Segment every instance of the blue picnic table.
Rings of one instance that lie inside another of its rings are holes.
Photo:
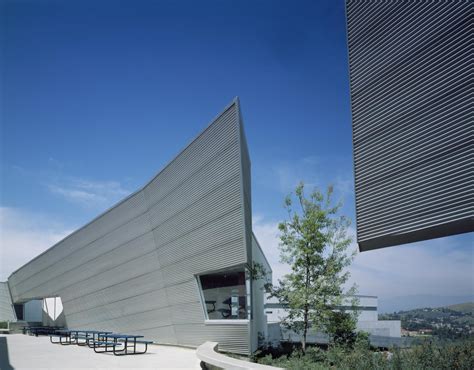
[[[94,341],[94,350],[96,353],[113,352],[115,356],[128,355],[141,354],[146,353],[148,345],[153,343],[152,341],[148,341],[140,340],[138,339],[144,337],[143,335],[139,335],[123,334],[117,333],[119,334],[101,334],[100,336],[103,340]],[[143,351],[137,351],[137,344],[143,344],[145,347]],[[113,350],[109,350],[110,347]]]
[[[85,329],[61,329],[50,335],[50,340],[52,343],[65,345],[76,344],[82,346],[88,345],[90,348],[94,348],[89,342],[94,341],[101,339],[101,334],[109,334],[113,332],[107,331],[101,331]],[[53,337],[59,338],[59,341],[53,341]],[[82,342],[79,340],[81,339],[85,340]]]

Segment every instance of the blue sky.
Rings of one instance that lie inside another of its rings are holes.
[[[354,219],[354,201],[350,110],[344,1],[205,1],[200,3],[179,1],[81,1],[17,0],[3,2],[1,11],[2,68],[1,157],[1,248],[0,281],[24,262],[145,183],[186,145],[236,96],[240,97],[252,163],[254,228],[273,264],[276,276],[284,272],[284,267],[279,265],[275,225],[285,214],[282,208],[283,198],[299,180],[321,187],[333,182],[339,197],[345,200],[344,212]],[[352,273],[362,293],[384,296],[420,294],[473,295],[473,269],[472,234],[361,254],[356,260]],[[386,273],[380,266],[389,261],[393,271]],[[439,273],[440,266],[444,266],[447,273]],[[426,274],[431,268],[439,274]]]

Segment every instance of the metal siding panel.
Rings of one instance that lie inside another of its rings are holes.
[[[178,284],[172,285],[166,287],[168,299],[170,305],[177,305],[190,303],[195,302],[200,302],[199,290],[196,279],[192,277],[192,279]]]
[[[473,3],[469,1],[373,1],[347,0],[347,15],[354,153],[358,242],[361,250],[366,250],[466,232],[474,231],[474,141],[474,96],[472,92],[472,29]]]
[[[145,199],[141,190],[120,203],[82,228],[73,233],[28,263],[12,274],[9,278],[14,284],[18,284],[23,280],[27,278],[31,278],[43,270],[60,261],[74,251],[81,248],[86,245],[113,231],[122,225],[142,214],[146,211]]]
[[[72,294],[76,297],[78,297],[96,292],[113,285],[128,281],[129,280],[147,273],[151,273],[157,269],[157,260],[156,251],[151,252],[137,257],[123,264],[117,266],[111,269],[85,279],[83,278],[60,291],[74,292],[65,296],[67,297]]]
[[[166,285],[174,285],[189,280],[194,277],[195,274],[201,274],[210,271],[218,270],[237,265],[247,263],[242,258],[243,238],[239,241],[221,245],[217,248],[199,254],[187,259],[182,260],[177,263],[163,267],[162,269],[164,278]]]
[[[241,152],[241,178],[244,225],[244,239],[246,248],[247,262],[248,266],[252,266],[254,258],[253,253],[252,226],[252,209],[251,186],[251,165],[247,142],[244,130],[243,121],[239,105],[238,107],[238,117],[240,125],[239,137]],[[246,332],[247,339],[246,348],[247,353],[253,353],[256,349],[258,330],[255,330],[256,326],[256,321],[251,313],[249,323]],[[250,292],[247,293],[254,296],[253,288],[253,284],[250,284]],[[252,312],[256,310],[255,305],[251,307]],[[251,304],[254,305],[254,301],[252,297]],[[231,345],[235,347],[236,343]],[[263,312],[263,304],[261,308]]]
[[[85,276],[93,276],[100,272],[123,263],[131,258],[137,257],[142,253],[148,253],[155,248],[153,237],[149,227],[147,215],[143,215],[133,219],[128,223],[118,228],[112,233],[108,234],[103,237],[80,249],[78,249],[60,261],[60,263],[56,263],[34,275],[35,278],[26,280],[16,285],[17,292],[25,297],[44,296],[48,294],[55,294],[58,290],[75,282],[83,280]]]
[[[176,334],[178,341],[186,341],[194,346],[198,346],[204,342],[210,340],[215,341],[219,343],[219,350],[224,351],[235,352],[243,354],[249,354],[248,329],[248,324],[238,325],[195,324],[193,325],[175,325]]]
[[[174,326],[170,325],[169,326],[159,327],[147,329],[140,329],[139,334],[143,335],[148,338],[159,344],[172,344],[170,345],[182,344],[177,341],[175,333]]]
[[[158,290],[163,288],[164,284],[161,270],[156,270],[151,272],[147,272],[142,275],[107,287],[81,296],[76,295],[73,291],[68,290],[60,291],[59,294],[61,296],[64,306],[68,305],[70,309],[64,312],[72,312],[81,311],[116,302]]]
[[[212,222],[221,222],[222,216],[241,206],[241,201],[238,192],[239,182],[236,176],[213,192],[199,200],[190,206],[184,211],[177,214],[169,219],[153,230],[155,237],[157,248],[159,249],[163,246],[187,234]],[[232,226],[239,228],[242,221]],[[186,247],[193,248],[193,244]]]
[[[12,301],[7,282],[0,282],[0,321],[16,321],[16,316],[14,310]]]
[[[124,315],[108,319],[105,315],[101,315],[101,319],[93,317],[82,317],[82,321],[78,317],[68,318],[68,325],[72,327],[78,327],[87,329],[96,327],[107,328],[107,327],[114,328],[119,332],[128,333],[139,333],[142,329],[170,326],[170,308],[169,306],[153,309],[147,311]]]
[[[167,298],[166,290],[164,288],[155,290],[109,303],[104,304],[83,310],[72,307],[68,312],[68,320],[74,319],[78,321],[91,322],[98,322],[103,320],[120,319],[121,317],[165,307],[169,305]]]
[[[176,214],[185,210],[197,201],[212,193],[223,184],[239,174],[238,161],[238,143],[234,141],[231,145],[205,165],[195,172],[175,189],[164,198],[152,206],[149,212],[151,226],[155,228]]]
[[[201,324],[204,322],[205,318],[203,307],[200,301],[183,304],[179,304],[172,307],[171,312],[171,317],[173,324],[180,325],[184,322],[191,324]]]
[[[223,113],[194,141],[160,172],[156,178],[149,184],[144,189],[148,204],[153,205],[186,180],[190,176],[218,154],[237,138],[237,131],[238,127],[235,118],[236,112],[234,104]]]
[[[241,222],[241,212],[240,208],[236,208],[225,215],[220,216],[217,222],[210,222],[162,246],[158,250],[158,258],[162,267],[167,266],[171,264],[175,264],[184,259],[190,258],[197,254],[203,253],[208,250],[214,250],[227,243],[234,242],[237,249],[242,245],[242,229],[233,226]],[[193,248],[189,248],[190,244]]]

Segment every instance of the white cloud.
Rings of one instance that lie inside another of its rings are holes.
[[[412,244],[358,253],[350,269],[351,275],[350,285],[355,282],[359,287],[359,293],[388,297],[426,294],[452,296],[457,295],[466,295],[474,293],[474,276],[473,272],[474,258],[474,252],[472,245],[461,248],[450,238],[443,238]],[[267,220],[260,215],[256,215],[253,220],[253,229],[273,269],[273,279],[274,283],[289,271],[289,267],[279,262],[278,235],[278,222]],[[352,228],[349,233],[356,234]],[[355,242],[352,248],[356,248]]]
[[[278,223],[265,221],[261,216],[257,215],[253,217],[253,230],[262,248],[265,255],[273,270],[273,282],[274,284],[286,274],[290,272],[290,269],[288,265],[280,263],[279,239],[278,238]]]
[[[436,295],[466,295],[474,293],[474,276],[473,272],[474,258],[472,246],[467,245],[463,248],[459,248],[454,241],[456,237],[449,237],[405,245],[381,249],[359,253],[351,267],[352,280],[359,283],[361,292],[368,294],[375,294],[383,297],[427,294]]]
[[[130,192],[122,187],[120,183],[116,181],[94,181],[78,178],[63,178],[53,183],[47,185],[48,189],[54,194],[58,195],[71,202],[90,208],[102,208],[110,205],[129,194]]]
[[[35,213],[16,208],[4,207],[0,207],[0,281],[5,281],[11,273],[62,239],[74,230],[67,227],[60,222],[51,219],[47,216],[43,214]]]
[[[279,186],[279,190],[284,193],[288,193],[294,190],[301,180],[304,182],[308,188],[320,186],[319,177],[320,173],[319,169],[320,165],[320,161],[315,157],[306,157],[293,161],[284,161],[273,167],[273,169],[277,177],[277,182]]]
[[[334,158],[326,159],[314,156],[310,156],[289,160],[281,161],[274,163],[270,163],[256,164],[255,177],[255,181],[258,185],[286,195],[295,190],[296,186],[302,181],[309,192],[315,187],[324,191],[328,185],[333,185],[336,199],[344,200],[354,196],[354,185],[352,168],[347,167],[352,162],[344,158]]]
[[[112,205],[131,193],[119,181],[104,181],[87,179],[68,175],[64,172],[65,165],[61,162],[51,157],[47,161],[48,168],[41,170],[34,170],[28,169],[15,165],[11,166],[16,172],[30,181],[38,183],[45,187],[53,195],[58,196],[67,201],[81,206],[87,208],[101,210]]]

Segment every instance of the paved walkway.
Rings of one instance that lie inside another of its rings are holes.
[[[37,337],[20,334],[12,334],[10,335],[0,335],[0,369],[5,370],[35,368],[77,369],[81,368],[94,369],[130,368],[141,369],[200,369],[199,362],[195,354],[195,350],[177,347],[154,345],[150,346],[146,354],[141,355],[117,357],[112,354],[96,354],[93,349],[74,345],[64,346],[50,343],[49,337]]]

